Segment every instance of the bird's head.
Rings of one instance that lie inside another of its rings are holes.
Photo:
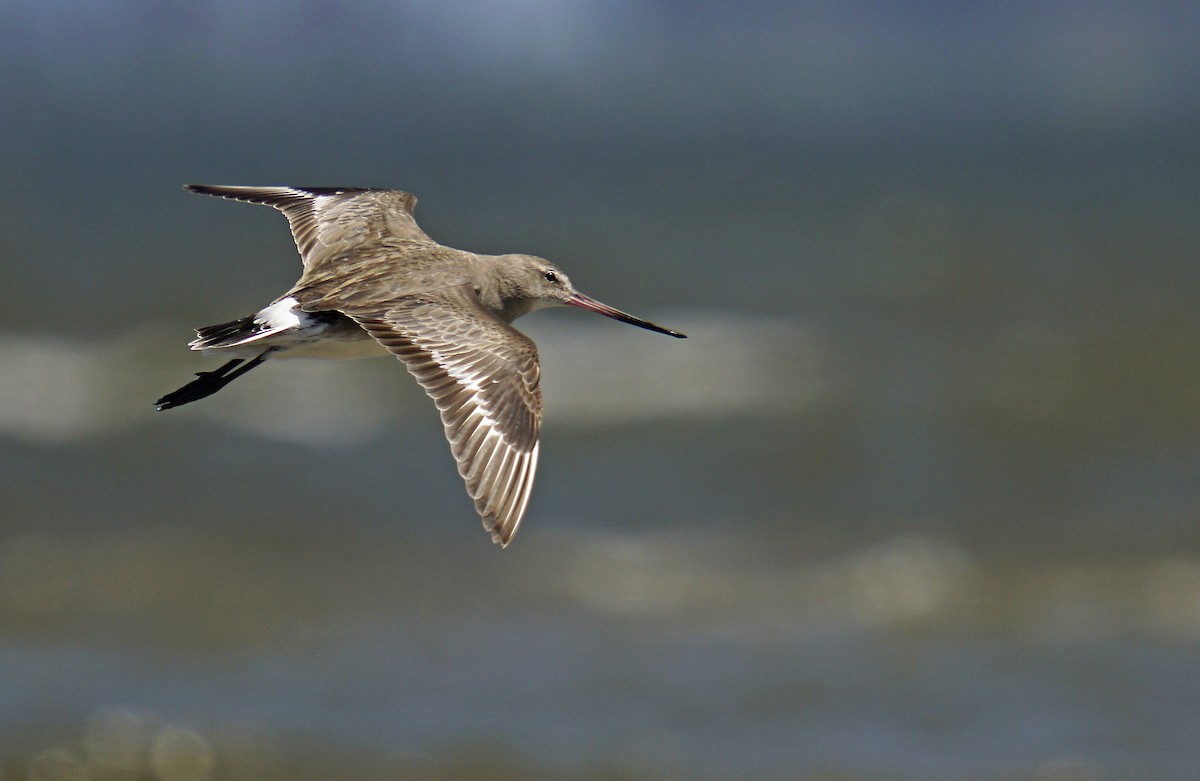
[[[506,301],[512,301],[520,310],[520,314],[551,306],[570,305],[646,329],[680,338],[686,338],[685,334],[671,330],[633,316],[598,301],[576,290],[565,272],[549,261],[535,256],[525,255],[506,255],[501,257],[505,264],[506,288],[502,294]]]

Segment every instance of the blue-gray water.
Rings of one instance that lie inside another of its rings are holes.
[[[1200,767],[1200,334],[1200,162],[1200,12],[1182,7],[1013,4],[986,10],[944,4],[400,3],[88,3],[16,0],[0,11],[0,562],[0,776],[6,779],[913,779],[1194,779]],[[418,220],[435,239],[471,250],[533,252],[558,260],[588,294],[691,335],[681,342],[573,311],[538,312],[518,323],[542,348],[547,413],[538,485],[521,533],[505,551],[489,543],[459,482],[432,405],[394,361],[268,365],[197,405],[157,414],[151,402],[217,362],[187,352],[192,327],[246,315],[287,288],[299,268],[283,220],[272,210],[186,195],[183,182],[398,186],[419,195]]]

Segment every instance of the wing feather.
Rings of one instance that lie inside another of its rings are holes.
[[[287,219],[306,270],[323,264],[354,250],[358,246],[387,239],[433,242],[416,224],[413,213],[417,200],[415,196],[399,190],[325,187],[321,188],[187,185],[189,191],[240,201],[271,206],[282,212]]]
[[[515,534],[526,509],[536,473],[542,405],[537,348],[531,340],[482,308],[469,286],[458,286],[434,292],[401,298],[374,313],[346,312],[381,344],[398,357],[436,403],[460,474],[485,526],[495,541],[506,546]]]

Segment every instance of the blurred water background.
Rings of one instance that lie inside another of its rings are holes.
[[[1200,7],[1169,3],[958,3],[402,2],[320,3],[10,0],[0,4],[0,727],[0,779],[66,779],[1193,779],[1200,776],[1200,319],[1200,48]],[[547,413],[538,488],[516,544],[504,552],[490,544],[463,492],[431,404],[394,361],[270,364],[200,404],[159,415],[151,402],[217,362],[186,351],[192,327],[247,315],[286,289],[299,270],[284,221],[272,210],[186,195],[182,183],[396,186],[418,194],[420,224],[444,244],[485,252],[527,251],[560,261],[583,291],[691,335],[680,342],[565,309],[519,321],[542,349]]]

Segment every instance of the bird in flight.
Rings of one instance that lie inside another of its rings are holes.
[[[384,189],[186,185],[193,192],[270,206],[285,214],[303,262],[303,272],[293,288],[256,313],[231,322],[199,328],[189,348],[228,355],[231,360],[156,401],[158,410],[171,409],[209,396],[271,357],[353,358],[391,354],[399,359],[437,405],[459,473],[492,540],[505,547],[516,533],[528,503],[537,466],[542,405],[539,359],[535,343],[511,325],[515,318],[546,306],[570,305],[677,338],[685,335],[627,314],[576,291],[565,273],[548,260],[525,254],[483,255],[444,246],[429,238],[414,221],[415,197],[403,191]]]

